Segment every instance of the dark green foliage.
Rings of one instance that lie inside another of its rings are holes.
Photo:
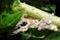
[[[13,0],[0,0],[0,12],[4,12],[2,11],[10,9],[8,10],[10,10],[11,5],[13,2]]]
[[[48,30],[43,30],[39,31],[36,29],[29,29],[29,30],[23,33],[19,33],[23,36],[22,39],[28,40],[36,38],[34,39],[38,40],[36,39],[41,39],[46,38],[44,37],[48,34],[47,33],[51,32]]]
[[[50,4],[50,1],[48,0],[22,0],[20,1],[25,2],[30,5],[37,7],[43,6],[47,4]]]
[[[56,8],[56,5],[44,5],[46,6],[42,6],[38,8],[40,9],[47,12],[51,13],[55,13],[53,14],[57,13],[55,12]]]

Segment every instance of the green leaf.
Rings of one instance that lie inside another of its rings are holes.
[[[8,12],[7,14],[3,15],[0,16],[0,29],[3,29],[1,30],[2,32],[6,32],[6,31],[8,32],[13,29],[21,18],[23,14],[25,12],[22,10],[20,12],[16,12],[17,13],[9,14]],[[8,30],[8,31],[7,30]]]
[[[1,19],[0,22],[0,26],[4,27],[2,28],[9,26],[14,26],[16,24],[23,14],[23,12],[21,11],[19,12],[17,12],[13,14],[9,14],[9,13],[1,16],[0,19]]]
[[[48,35],[45,39],[46,40],[60,40],[60,32],[52,32],[52,33]]]
[[[10,5],[7,4],[7,6],[10,6],[7,9],[3,11],[2,14],[0,15],[0,27],[1,29],[6,28],[8,29],[12,27],[15,27],[15,25],[17,24],[18,21],[20,20],[24,12],[24,10],[21,8],[20,2],[18,0],[14,0],[14,2]],[[17,10],[16,10],[15,9],[13,10],[13,8],[16,8]],[[12,0],[9,0],[12,1]],[[9,8],[11,8],[9,9]],[[8,27],[10,27],[8,28]],[[16,8],[17,7],[17,8]],[[11,9],[11,10],[10,10]]]

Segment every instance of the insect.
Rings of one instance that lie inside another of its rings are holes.
[[[58,30],[57,26],[52,23],[52,21],[44,18],[42,19],[36,19],[26,14],[25,13],[19,22],[18,22],[15,28],[16,30],[12,33],[16,34],[20,32],[24,32],[28,30],[30,28],[37,28],[38,31],[46,29],[54,31],[58,31]]]

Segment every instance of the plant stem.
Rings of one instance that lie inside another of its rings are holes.
[[[58,27],[60,27],[60,17],[58,17],[49,13],[43,11],[34,7],[24,3],[21,3],[22,8],[24,9],[27,14],[33,17],[40,19],[45,18],[51,20],[53,24],[54,24]]]

